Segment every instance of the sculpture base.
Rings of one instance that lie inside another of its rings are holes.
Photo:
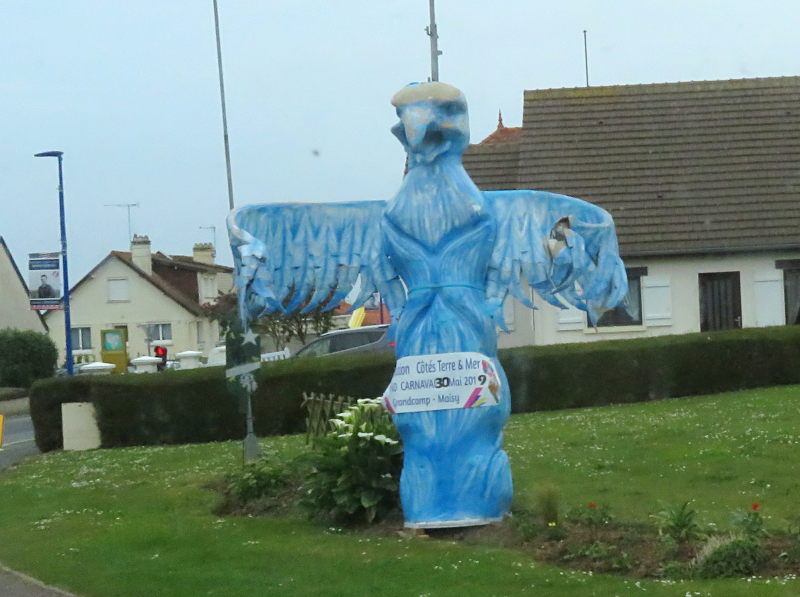
[[[480,526],[502,521],[503,517],[495,518],[479,518],[445,521],[417,522],[405,522],[403,527],[413,529],[455,528],[461,527]]]

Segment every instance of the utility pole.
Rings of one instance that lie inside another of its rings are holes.
[[[431,66],[431,81],[439,81],[438,56],[442,55],[442,51],[438,50],[438,32],[435,20],[435,0],[429,0],[430,24],[425,29],[427,34],[430,38]]]
[[[586,87],[589,87],[589,80],[588,59],[588,53],[587,34],[587,30],[583,30],[584,44],[585,69]]]
[[[213,0],[213,6],[215,25],[216,44],[221,104],[223,131],[224,148],[227,174],[227,182],[229,205],[229,209],[233,210],[234,204],[229,141],[226,110],[221,48],[220,33],[218,11],[217,0]]]
[[[139,207],[139,202],[135,203],[130,203],[110,204],[106,204],[103,206],[112,207],[123,207],[127,208],[128,237],[129,243],[132,239],[131,214],[131,208],[135,207]]]

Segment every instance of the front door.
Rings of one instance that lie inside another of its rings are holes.
[[[700,325],[701,331],[711,331],[738,328],[742,327],[741,312],[740,277],[739,272],[724,272],[720,273],[709,273],[699,274],[700,318]]]

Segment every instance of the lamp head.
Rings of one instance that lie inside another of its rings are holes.
[[[60,157],[63,155],[63,151],[47,151],[49,152],[44,152],[35,154],[34,157]]]

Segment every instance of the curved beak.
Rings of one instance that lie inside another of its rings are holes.
[[[411,149],[418,149],[423,143],[428,132],[429,128],[435,117],[434,113],[430,108],[423,105],[413,105],[405,108],[402,113],[401,117],[401,121],[405,135],[406,141]]]

